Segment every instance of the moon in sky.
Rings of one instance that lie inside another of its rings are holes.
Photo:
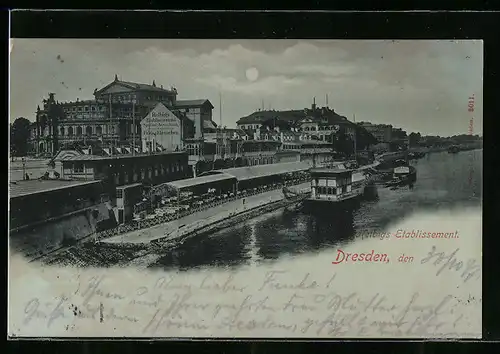
[[[246,77],[249,81],[253,81],[252,82],[257,80],[259,76],[259,74],[258,70],[254,67],[253,67],[246,70]]]

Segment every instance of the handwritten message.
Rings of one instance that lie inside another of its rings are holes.
[[[414,285],[394,283],[391,277],[397,276],[388,268],[375,270],[379,277],[373,282],[373,269],[362,278],[354,268],[330,266],[319,271],[266,267],[239,270],[186,272],[140,271],[126,269],[76,270],[46,268],[41,276],[48,285],[44,291],[20,292],[18,287],[15,298],[11,297],[9,327],[12,335],[84,336],[183,337],[356,337],[379,338],[386,337],[429,338],[477,338],[481,336],[481,317],[480,270],[478,262],[459,260],[458,250],[452,253],[442,252],[433,246],[412,265],[426,277],[414,277]],[[28,290],[33,284],[25,283],[19,277],[17,285],[24,284]]]

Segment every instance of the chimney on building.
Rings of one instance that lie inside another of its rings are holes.
[[[161,89],[163,89],[163,85],[161,85]]]
[[[153,80],[152,85],[154,87],[156,87],[155,80]]]
[[[315,97],[313,97],[313,103],[311,107],[313,111],[316,109]]]
[[[115,75],[115,77],[114,81],[118,81],[118,77],[116,73]]]

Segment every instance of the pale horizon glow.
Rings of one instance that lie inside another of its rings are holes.
[[[113,80],[116,73],[121,80],[151,84],[154,79],[157,86],[176,87],[179,93],[178,99],[209,99],[214,106],[213,115],[215,121],[219,121],[219,91],[222,96],[222,126],[235,127],[237,120],[261,108],[279,110],[310,108],[314,97],[318,106],[325,106],[327,94],[330,108],[350,119],[356,114],[356,122],[367,121],[378,124],[388,124],[425,135],[449,136],[468,133],[471,116],[467,110],[468,98],[475,93],[474,133],[482,135],[482,107],[483,41],[436,41],[413,40],[409,41],[337,40],[222,40],[174,39],[16,39],[10,41],[10,122],[21,116],[34,122],[36,107],[53,91],[58,102],[92,99],[94,89],[102,88]]]

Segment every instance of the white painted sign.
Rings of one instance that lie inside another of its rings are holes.
[[[141,122],[141,126],[143,145],[147,147],[148,143],[153,145],[153,149],[159,145],[164,150],[168,150],[172,151],[177,148],[181,149],[182,133],[181,120],[164,105],[162,103],[158,103],[155,107]]]

